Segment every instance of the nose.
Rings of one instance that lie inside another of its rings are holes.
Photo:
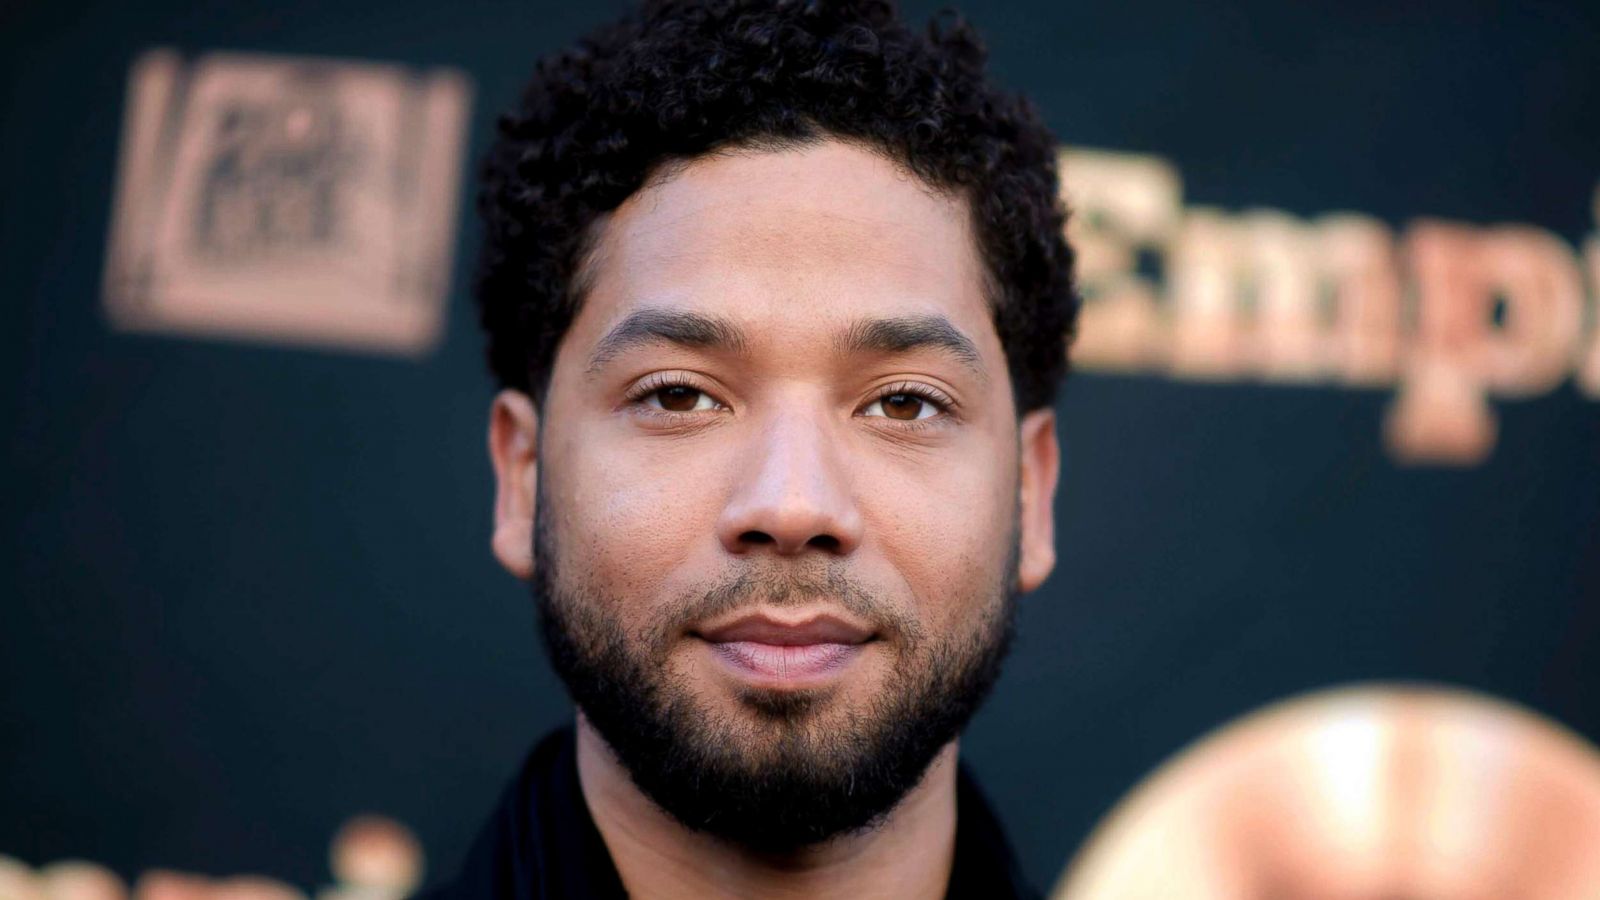
[[[846,555],[857,549],[862,537],[862,519],[852,492],[850,474],[836,441],[829,435],[827,422],[800,416],[774,416],[752,437],[735,485],[717,523],[718,536],[726,551],[740,556],[765,549],[782,556],[795,556],[813,549],[831,555]]]

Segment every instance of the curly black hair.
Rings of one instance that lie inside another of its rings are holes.
[[[517,107],[499,118],[497,139],[485,159],[478,207],[486,228],[476,285],[490,368],[502,387],[520,388],[542,402],[556,351],[583,298],[582,267],[596,219],[617,207],[663,165],[730,147],[792,147],[831,137],[859,142],[885,154],[935,188],[967,197],[988,275],[994,323],[1005,351],[1019,412],[1049,405],[1064,374],[1078,307],[1056,178],[1056,142],[1029,101],[999,89],[984,77],[985,51],[972,29],[953,14],[937,15],[921,35],[899,20],[891,0],[655,0],[539,64]]]

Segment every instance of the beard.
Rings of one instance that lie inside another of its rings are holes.
[[[613,612],[622,607],[614,598],[566,583],[557,568],[557,538],[544,515],[536,513],[533,588],[548,656],[580,709],[644,795],[686,827],[759,853],[782,854],[876,827],[920,781],[936,755],[961,732],[996,682],[1014,631],[1018,532],[1014,525],[1004,573],[987,596],[972,598],[976,613],[961,632],[929,637],[914,618],[853,580],[837,560],[824,572],[798,565],[744,569],[662,607],[631,633]],[[884,684],[861,709],[836,708],[830,691],[743,689],[731,713],[716,709],[670,667],[670,653],[691,626],[742,607],[798,605],[825,598],[878,627],[880,636],[899,648]],[[535,510],[549,509],[541,492]]]

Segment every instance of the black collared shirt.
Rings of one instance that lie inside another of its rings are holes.
[[[548,736],[535,747],[477,839],[456,879],[425,895],[426,900],[490,898],[509,900],[585,900],[610,900],[627,896],[607,849],[582,797],[577,770],[574,732],[569,726]],[[999,824],[968,770],[962,765],[958,775],[956,850],[947,893],[947,900],[1037,898],[1039,894],[1026,884]]]

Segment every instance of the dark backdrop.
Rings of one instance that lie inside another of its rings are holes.
[[[9,1],[0,13],[0,287],[0,419],[8,449],[0,501],[0,851],[37,864],[69,855],[103,861],[128,876],[158,864],[211,873],[262,872],[307,885],[326,880],[325,842],[347,815],[373,809],[414,826],[438,869],[451,867],[527,744],[570,712],[536,645],[531,603],[487,554],[491,486],[482,442],[489,391],[459,263],[443,345],[421,361],[114,333],[101,315],[98,294],[127,65],[143,47],[259,50],[460,66],[477,80],[472,153],[538,57],[614,13],[619,5],[404,0],[87,3]],[[1499,404],[1502,436],[1491,460],[1473,469],[1400,469],[1381,450],[1376,431],[1390,392],[1193,383],[1081,373],[1060,402],[1066,458],[1058,509],[1060,568],[1026,603],[1016,657],[964,746],[1013,829],[1028,872],[1047,885],[1094,823],[1137,778],[1206,729],[1285,694],[1355,679],[1423,679],[1467,685],[1518,700],[1600,740],[1594,659],[1600,639],[1600,405],[1566,386],[1537,399]],[[1398,227],[1417,215],[1540,224],[1573,243],[1592,228],[1589,197],[1600,174],[1600,5],[1475,2],[1065,3],[1013,0],[973,7],[1003,81],[1031,92],[1065,142],[1165,155],[1181,168],[1190,204],[1371,213]],[[469,257],[478,231],[463,208],[459,259]]]

